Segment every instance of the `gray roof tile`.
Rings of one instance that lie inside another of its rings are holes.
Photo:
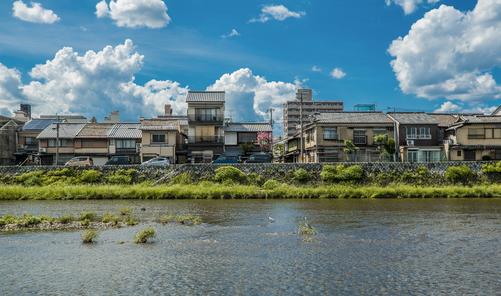
[[[439,120],[428,114],[423,112],[391,112],[387,114],[394,119],[399,123],[402,124],[439,124]]]
[[[119,124],[115,124],[109,132],[108,136],[109,138],[126,139],[140,139],[142,136],[142,131],[140,130],[140,126],[142,126],[138,123],[121,123]]]
[[[189,91],[186,100],[186,102],[225,102],[225,92],[223,91]]]
[[[224,129],[225,132],[271,132],[272,128],[270,124],[268,123],[229,123]]]
[[[82,129],[85,125],[86,124],[78,123],[60,123],[59,132],[59,137],[62,138],[72,139],[76,137],[76,136]],[[39,134],[37,138],[41,139],[45,139],[56,138],[56,124],[52,124],[47,127]]]
[[[384,124],[387,123],[391,123],[391,121],[384,113],[380,112],[330,112],[328,113],[322,113],[315,115],[317,122],[328,123],[357,123],[361,124],[366,123],[380,123]]]

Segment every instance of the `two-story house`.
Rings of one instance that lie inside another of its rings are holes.
[[[272,131],[272,127],[270,123],[262,122],[251,122],[245,123],[231,122],[226,124],[224,128],[225,150],[225,154],[230,155],[236,155],[244,158],[254,152],[270,152],[271,148]],[[262,139],[262,143],[258,143],[258,139]]]
[[[139,123],[117,123],[112,126],[107,135],[109,148],[108,149],[108,154],[110,157],[115,156],[128,156],[131,163],[140,163],[140,146],[142,138],[142,133],[140,128],[141,124]]]
[[[315,115],[313,122],[305,126],[304,131],[304,160],[307,162],[326,162],[349,161],[377,161],[381,159],[380,145],[374,141],[374,137],[378,135],[384,135],[388,138],[393,138],[393,123],[383,112],[338,112],[336,113],[322,113]],[[351,141],[355,147],[352,151],[348,152],[345,145],[347,141]],[[300,140],[294,142],[297,152],[297,145],[300,145]],[[288,144],[290,149],[291,143]]]
[[[196,163],[201,162],[211,162],[217,156],[224,152],[224,129],[225,95],[225,91],[189,91],[186,100],[188,107],[187,111],[188,119],[188,146],[189,156],[192,162]]]
[[[85,127],[86,123],[53,123],[47,127],[36,137],[39,142],[39,153],[41,164],[51,165],[53,164],[62,165],[75,156],[75,138],[81,130]],[[58,153],[58,160],[56,164],[56,153]],[[59,143],[57,143],[57,139],[59,139]]]
[[[447,136],[445,144],[449,160],[458,161],[501,160],[501,116],[464,115],[459,117],[456,123],[450,126],[447,130]]]
[[[159,156],[168,158],[172,163],[176,163],[176,149],[178,136],[180,127],[179,124],[179,120],[164,118],[156,118],[152,119],[141,119],[140,129],[142,134],[141,140],[140,153],[141,162],[143,162]]]
[[[396,137],[398,140],[399,152],[401,161],[412,162],[438,162],[446,159],[443,147],[443,135],[440,131],[440,121],[431,115],[423,112],[391,112],[387,114],[394,122],[396,126]]]

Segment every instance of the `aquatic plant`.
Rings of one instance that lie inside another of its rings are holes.
[[[125,208],[121,208],[120,211],[119,209],[120,215],[125,216],[131,215],[132,213],[132,209],[127,207],[123,207]]]
[[[94,243],[96,238],[98,237],[98,233],[96,230],[92,229],[88,229],[84,231],[81,236],[82,242],[86,244]]]
[[[153,227],[149,227],[142,230],[137,233],[136,234],[134,238],[134,242],[138,244],[143,243],[147,243],[149,239],[155,237],[156,233],[155,229]]]
[[[128,215],[127,217],[126,215],[125,223],[129,226],[133,226],[138,224],[139,222],[139,220],[133,216],[132,215]]]
[[[109,213],[105,213],[102,218],[102,222],[105,223],[110,223],[115,226],[118,225],[119,219],[119,217],[113,214]]]
[[[97,214],[93,212],[84,212],[80,213],[80,219],[78,219],[82,221],[85,220],[93,221],[97,220]]]
[[[64,215],[60,217],[56,220],[60,223],[65,224],[67,224],[72,222],[76,219],[71,215]]]
[[[310,224],[309,223],[306,217],[303,217],[298,224],[298,235],[303,236],[312,236],[317,234],[316,229]]]
[[[165,224],[169,223],[173,223],[173,222],[182,224],[187,225],[197,225],[202,223],[202,220],[200,216],[193,215],[189,214],[184,214],[186,215],[164,215],[160,217],[159,222]]]

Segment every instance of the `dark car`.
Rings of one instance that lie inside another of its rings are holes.
[[[270,163],[272,162],[272,158],[271,154],[265,153],[257,153],[250,155],[250,157],[244,162],[247,163]]]
[[[131,164],[130,160],[128,156],[113,156],[104,164],[107,165],[129,165]]]
[[[218,164],[230,164],[239,163],[240,161],[238,156],[225,155],[221,155],[211,163]]]

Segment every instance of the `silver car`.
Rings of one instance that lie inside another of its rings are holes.
[[[164,157],[156,157],[154,158],[149,160],[142,163],[141,166],[166,166],[170,165],[170,161],[168,158]]]

